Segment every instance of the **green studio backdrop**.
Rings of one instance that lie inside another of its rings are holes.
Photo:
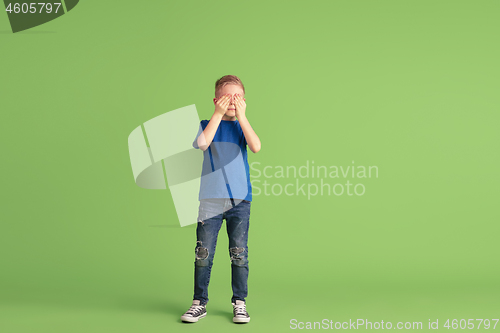
[[[200,330],[207,332],[279,332],[293,330],[292,322],[347,322],[361,319],[373,322],[422,322],[424,332],[437,319],[441,331],[447,319],[499,319],[499,136],[499,1],[251,1],[86,1],[56,20],[13,34],[6,13],[0,13],[0,76],[2,156],[0,326],[1,332],[180,332]],[[214,82],[225,74],[239,75],[246,87],[247,118],[262,141],[262,151],[249,154],[254,187],[249,236],[249,294],[246,305],[253,320],[245,327],[232,325],[229,252],[224,224],[220,232],[209,292],[208,316],[195,325],[180,324],[180,316],[190,306],[193,292],[195,225],[180,227],[169,190],[145,190],[134,183],[126,139],[134,128],[163,113],[195,104],[201,119],[209,119],[213,111]],[[308,166],[339,167],[339,177],[280,177],[280,168]],[[332,185],[352,183],[351,193],[306,195],[322,182]],[[343,176],[342,169],[373,166],[371,177]],[[289,184],[288,193],[277,194]]]

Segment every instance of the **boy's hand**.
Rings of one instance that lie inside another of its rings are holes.
[[[237,94],[234,95],[235,114],[238,119],[239,119],[245,116],[246,106],[245,100],[241,95]]]
[[[225,94],[227,95],[224,95],[217,100],[215,107],[215,113],[217,113],[221,115],[222,116],[224,116],[227,111],[229,105],[231,100],[231,98],[230,94]]]

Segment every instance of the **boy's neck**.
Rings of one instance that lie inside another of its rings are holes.
[[[232,117],[230,117],[226,115],[225,114],[222,118],[222,120],[230,121],[234,121],[236,120],[236,116]]]

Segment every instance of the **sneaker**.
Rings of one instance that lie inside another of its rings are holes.
[[[181,320],[184,322],[189,322],[191,323],[196,322],[200,319],[206,316],[206,306],[204,305],[200,305],[200,300],[193,300],[192,306],[189,309],[185,314],[181,316]]]
[[[233,315],[234,313],[233,322],[236,323],[247,323],[250,321],[250,317],[247,311],[246,312],[246,307],[245,302],[240,300],[236,300],[235,303],[232,303],[233,307]]]

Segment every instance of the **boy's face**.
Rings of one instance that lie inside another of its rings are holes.
[[[214,105],[215,105],[220,97],[226,94],[230,94],[231,96],[231,101],[227,111],[225,115],[229,117],[235,117],[235,111],[234,98],[235,94],[238,94],[244,97],[244,93],[243,90],[240,85],[234,84],[227,84],[221,89],[220,89],[218,93],[214,99]]]

